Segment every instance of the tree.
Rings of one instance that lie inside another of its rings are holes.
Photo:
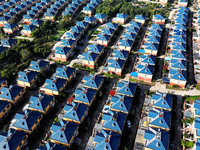
[[[7,79],[11,77],[12,73],[10,70],[6,69],[2,71],[1,70],[1,75],[3,78],[7,78]]]
[[[194,147],[194,142],[190,141],[186,141],[185,144],[186,147],[190,148]]]
[[[29,50],[25,49],[26,50],[21,50],[20,52],[21,58],[22,56],[21,61],[23,62],[31,58],[33,55]]]

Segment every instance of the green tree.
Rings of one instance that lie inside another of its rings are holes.
[[[185,146],[189,148],[195,147],[194,146],[194,142],[190,141],[186,141]]]
[[[12,74],[12,72],[10,70],[6,69],[2,71],[1,72],[1,76],[4,78],[10,78]]]
[[[23,62],[31,58],[32,58],[33,55],[29,50],[25,49],[26,50],[21,50],[20,52],[21,58],[22,63]]]

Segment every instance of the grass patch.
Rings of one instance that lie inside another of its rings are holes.
[[[103,73],[102,71],[101,75],[105,75],[106,77],[115,78],[120,78],[120,79],[124,77],[124,76],[117,75],[108,73]]]
[[[155,86],[155,82],[146,82],[141,80],[133,79],[135,78],[130,78],[129,81],[138,83],[142,84],[146,84],[151,86]]]
[[[186,90],[182,88],[177,85],[171,85],[173,86],[167,85],[166,88],[169,89],[180,90],[184,91]]]
[[[75,63],[71,66],[78,69],[80,69],[85,70],[90,72],[91,74],[95,74],[95,70],[87,66],[87,67],[80,65],[79,65]]]
[[[200,100],[200,95],[196,95],[198,96],[186,96],[185,98],[185,102],[189,102],[190,104],[194,104],[193,103],[196,99]]]

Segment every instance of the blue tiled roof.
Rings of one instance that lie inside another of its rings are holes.
[[[174,43],[172,43],[173,47],[173,49],[180,50],[186,50],[186,44],[182,43],[178,44]]]
[[[183,59],[181,60],[186,59],[186,52],[184,51],[182,51],[177,53],[171,56],[174,58],[177,59]]]
[[[0,100],[0,114],[10,103],[6,101]]]
[[[73,76],[73,73],[77,70],[75,68],[69,67],[65,67],[65,66],[62,68],[58,67],[56,70],[56,75],[55,76],[59,78],[60,76],[60,78],[69,79],[72,74]]]
[[[117,84],[117,88],[119,88],[117,92],[118,93],[129,96],[134,96],[134,95],[137,85],[136,83],[128,82],[126,83],[122,82],[118,82]]]
[[[87,22],[91,23],[97,19],[95,17],[91,17],[85,16],[84,21]]]
[[[51,142],[47,142],[46,145],[42,146],[44,145],[39,146],[36,150],[51,150],[49,149],[58,150],[66,150],[66,147],[62,145],[56,144]]]
[[[173,60],[172,58],[171,63],[173,63],[171,66],[171,67],[179,69],[187,69],[187,62],[183,60],[181,61],[174,59]],[[172,62],[175,61],[174,63]]]
[[[100,150],[104,149],[111,150],[117,150],[120,140],[121,136],[121,134],[109,131],[103,130],[99,133],[97,131],[97,133],[94,138],[94,142],[98,143],[95,146],[94,150]],[[108,137],[109,135],[109,139]]]
[[[105,28],[103,28],[101,32],[103,34],[112,35],[113,34],[115,30],[110,28],[109,29]]]
[[[77,20],[76,25],[81,27],[84,28],[88,25],[88,22],[82,21],[78,21]]]
[[[125,29],[127,33],[131,34],[130,33],[138,34],[136,33],[140,30],[136,27],[129,26],[131,27],[126,27],[126,29]]]
[[[48,64],[49,66],[49,62],[47,61],[42,60],[39,60],[35,61],[31,61],[30,66],[31,71],[32,70],[41,71],[41,68],[43,68],[47,66]]]
[[[148,129],[150,130],[145,130],[144,139],[148,140],[147,141],[146,149],[147,148],[157,150],[168,150],[169,148],[169,132],[167,131],[162,131],[164,130],[158,131],[158,129],[152,128]]]
[[[117,18],[124,19],[125,19],[129,16],[127,14],[119,13],[117,13]]]
[[[43,23],[43,20],[35,19],[37,20],[32,20],[30,21],[32,25],[34,25],[38,26]]]
[[[154,69],[155,66],[153,65],[149,65],[147,66],[146,66],[139,71],[139,73],[150,75],[153,75]]]
[[[30,103],[29,108],[33,108],[33,109],[41,111],[46,112],[46,109],[49,104],[54,100],[53,96],[45,95],[38,94],[40,95],[36,96],[31,96],[30,99],[31,105]]]
[[[156,56],[152,55],[148,55],[150,56],[146,56],[141,62],[147,64],[155,65],[156,60]]]
[[[89,77],[91,78],[86,81],[84,81],[86,82],[82,85],[85,86],[92,88],[98,89],[101,84],[103,81],[103,77],[99,76],[95,76],[93,77]]]
[[[172,109],[172,95],[167,94],[166,97],[167,98],[162,98],[162,96],[161,95],[153,94],[152,96],[152,100],[154,100],[153,106],[160,107],[158,108],[165,109]]]
[[[8,133],[2,133],[0,134],[4,134],[4,140],[1,140],[0,143],[0,149],[5,150],[13,150],[17,149],[21,142],[26,136],[26,133],[19,131],[11,129],[9,129]],[[11,138],[5,138],[9,136]]]
[[[119,26],[118,25],[117,23],[106,23],[106,28],[110,28],[115,29]]]
[[[152,118],[150,120],[150,124],[154,126],[157,126],[159,128],[164,128],[169,130],[170,129],[171,113],[170,111],[160,111],[157,109],[152,109],[154,110],[150,110],[148,114],[148,117]],[[163,116],[160,116],[161,115]]]
[[[126,117],[126,115],[127,114],[118,112],[112,111],[107,112],[109,113],[103,113],[102,121],[106,121],[105,122],[103,126],[103,128],[108,129],[112,131],[118,132],[122,132]]]
[[[119,40],[119,46],[131,47],[133,43],[133,41],[131,40],[125,40],[121,39],[123,40]]]
[[[39,73],[35,71],[32,71],[29,70],[25,71],[21,71],[18,73],[18,77],[17,81],[27,82],[30,83],[38,74],[39,76]]]
[[[17,120],[13,125],[15,127],[23,130],[30,131],[30,130],[39,118],[41,115],[41,113],[36,111],[26,110],[26,113],[25,111],[24,116],[18,119]]]
[[[157,14],[153,16],[155,17],[154,18],[158,20],[165,19],[162,15],[158,14]]]
[[[96,13],[95,16],[97,19],[103,19],[107,17],[105,14],[100,14]]]
[[[14,39],[1,39],[1,45],[3,46],[10,47],[18,40]]]
[[[45,83],[45,87],[44,88],[55,91],[58,91],[59,92],[63,85],[66,84],[67,80],[59,78],[54,78],[56,79],[46,79]]]
[[[154,30],[158,30],[162,31],[163,29],[163,25],[157,24],[151,24],[151,27],[150,28]]]
[[[100,32],[97,36],[97,40],[104,41],[108,41],[110,39],[111,35],[105,34],[104,35],[101,33]]]
[[[124,61],[127,57],[129,53],[128,51],[122,50],[123,51],[117,50],[113,50],[112,54],[114,58],[124,59]]]
[[[0,99],[13,100],[14,100],[17,95],[23,90],[24,90],[24,87],[16,86],[14,86],[10,85],[9,87],[7,86],[2,87],[1,90]]]
[[[75,94],[77,94],[75,98],[74,97],[74,101],[78,102],[82,102],[85,103],[90,104],[90,103],[95,95],[96,95],[96,90],[92,89],[91,90],[90,88],[86,90],[76,89]]]
[[[172,78],[170,79],[182,80],[183,81],[187,81],[187,72],[183,70],[179,72],[178,72],[170,77]]]
[[[142,23],[136,22],[130,22],[129,25],[130,23],[130,27],[135,27],[133,28],[137,27],[135,28],[140,28],[141,24]]]
[[[156,36],[147,36],[146,39],[147,37],[147,42],[154,43],[158,43],[159,45],[160,41],[160,37]]]
[[[155,43],[151,44],[149,42],[149,45],[148,44],[144,43],[147,45],[149,46],[146,46],[145,49],[147,50],[151,50],[158,51],[159,46],[160,45]]]
[[[103,50],[104,46],[102,45],[98,45],[92,44],[94,45],[88,45],[87,50],[90,52],[99,53]]]
[[[135,15],[135,19],[141,20],[145,20],[146,17],[142,15]]]
[[[85,53],[83,54],[84,58],[83,56],[82,60],[93,61],[93,62],[98,58],[99,54],[95,53],[91,52],[93,53]]]
[[[55,54],[60,54],[65,55],[69,53],[71,49],[72,48],[66,47],[56,47],[55,50]]]
[[[153,30],[150,29],[149,31],[149,35],[152,36],[156,36],[161,37],[162,33],[162,32],[158,30],[159,31]]]
[[[7,29],[12,29],[16,27],[17,26],[19,26],[17,24],[13,23],[9,24],[4,24],[4,28]]]
[[[64,109],[63,109],[65,113],[63,117],[69,119],[76,121],[81,122],[81,120],[84,115],[85,114],[88,107],[89,106],[84,104],[78,103],[71,102],[73,103],[65,105]]]
[[[51,141],[51,139],[60,142],[58,143],[70,144],[70,140],[72,139],[74,134],[77,129],[78,125],[77,123],[61,120],[59,123],[54,123],[52,126],[51,131],[53,132],[50,138]]]
[[[124,69],[123,68],[125,61],[126,60],[120,59],[116,59],[118,60],[114,61],[108,65],[108,67],[120,69]]]
[[[126,33],[127,32],[123,33],[122,38],[125,40],[134,40],[136,35],[136,33],[135,35],[132,31],[131,33],[128,32]]]

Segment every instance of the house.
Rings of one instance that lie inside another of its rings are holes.
[[[63,66],[63,68],[59,67],[57,67],[55,77],[60,78],[62,78],[68,81],[68,82],[73,79],[76,75],[76,69],[75,68]]]
[[[18,31],[18,25],[13,23],[9,24],[4,24],[4,29],[3,27],[4,32],[8,34],[13,34],[17,29]]]
[[[107,34],[98,34],[97,37],[97,44],[102,45],[106,47],[108,46],[111,38],[111,36]]]
[[[64,47],[72,48],[71,49],[72,52],[77,46],[77,41],[72,39],[61,39],[61,45],[59,46]]]
[[[120,50],[125,50],[129,52],[130,53],[133,43],[133,41],[128,39],[126,40],[123,39],[118,41],[118,45]]]
[[[46,79],[45,83],[43,85],[40,89],[40,91],[46,93],[48,95],[59,95],[59,91],[60,92],[64,89],[67,84],[67,80],[59,78],[55,78],[55,77],[52,79]]]
[[[49,57],[54,60],[59,60],[65,62],[68,60],[69,55],[70,55],[72,50],[71,49],[71,48],[64,46],[60,47],[56,47],[55,49],[55,51],[56,52],[52,53],[53,54]]]
[[[72,26],[69,31],[72,32],[74,32],[84,35],[84,28],[79,26]]]
[[[181,7],[187,7],[188,3],[188,0],[178,0],[178,5]]]
[[[48,71],[50,68],[50,63],[48,61],[42,60],[38,60],[36,61],[31,61],[30,65],[28,69],[31,70],[39,72],[43,71],[41,70]]]
[[[118,30],[119,24],[117,23],[106,23],[106,27],[107,29],[112,28],[110,29]]]
[[[91,16],[93,12],[94,7],[86,6],[84,6],[82,12],[87,15]]]
[[[0,26],[3,27],[4,27],[5,24],[9,24],[11,18],[7,16],[2,16],[4,17],[0,17]]]
[[[97,23],[97,19],[95,17],[91,17],[85,16],[84,19],[84,21],[89,23],[90,24],[96,25]]]
[[[122,74],[122,72],[124,68],[126,60],[118,58],[118,59],[109,58],[108,60],[108,64],[107,69],[108,67],[108,72],[110,72],[112,74],[116,74],[121,76]]]
[[[187,68],[187,61],[186,60],[172,59],[171,59],[170,63],[169,68],[174,69],[186,70]]]
[[[35,16],[34,14],[25,14],[27,15],[23,15],[23,20],[25,24],[30,24],[31,20],[33,20]]]
[[[113,111],[120,112],[128,114],[131,104],[133,98],[132,97],[117,95],[109,97],[107,101],[106,102],[106,106],[105,104],[104,108],[109,109]]]
[[[30,24],[38,27],[43,23],[43,20],[37,19],[33,20],[32,21],[31,19]]]
[[[10,85],[9,87],[7,86],[2,87],[1,89],[0,100],[2,100],[10,102],[11,104],[15,104],[17,103],[22,99],[25,92],[25,88],[23,87]]]
[[[17,41],[18,40],[14,39],[8,38],[10,39],[1,39],[1,45],[5,47],[11,48],[15,46],[17,42]]]
[[[153,30],[157,30],[162,31],[163,29],[163,25],[159,24],[151,24],[151,27],[149,27]]]
[[[136,35],[134,36],[136,36],[139,30],[139,28],[137,27],[134,26],[136,25],[132,25],[127,27],[126,26],[125,33],[130,34],[132,33]]]
[[[3,78],[0,78],[0,89],[5,86],[7,85],[7,80]]]
[[[86,104],[72,102],[71,104],[66,104],[63,110],[64,115],[63,116],[63,120],[64,120],[77,123],[80,124],[84,119],[87,115],[88,111],[88,105],[84,105]]]
[[[150,54],[156,56],[157,56],[157,53],[159,48],[159,44],[153,43],[145,43],[144,47],[145,46],[144,50],[146,55],[147,54]]]
[[[99,54],[93,52],[89,53],[90,52],[86,53],[83,53],[82,56],[83,57],[82,60],[82,64],[83,66],[87,66],[93,69],[95,68],[95,64],[97,63],[99,56]]]
[[[170,76],[170,85],[177,85],[183,88],[185,88],[185,86],[187,82],[187,71],[183,70],[173,69],[174,70],[172,74]]]
[[[147,36],[144,41],[148,43],[154,44],[153,43],[159,44],[160,42],[160,40],[161,38],[157,36]]]
[[[119,146],[121,135],[121,134],[115,132],[104,130],[100,131],[102,132],[97,132],[94,137],[94,142],[93,140],[94,146],[95,144],[94,150],[99,150],[103,148],[104,149],[106,148],[112,150],[117,150]]]
[[[104,28],[101,30],[101,34],[106,34],[112,36],[109,38],[111,38],[115,31],[115,30],[110,28],[106,29],[108,28]]]
[[[143,25],[145,22],[146,17],[142,15],[135,15],[135,21],[141,23]]]
[[[121,134],[122,133],[125,122],[125,121],[127,114],[125,113],[117,112],[109,110],[108,111],[103,113],[102,116],[101,125],[102,123],[103,127],[104,130],[116,132]]]
[[[0,100],[0,120],[2,120],[4,118],[10,113],[11,109],[11,103],[7,101]]]
[[[147,130],[145,130],[144,138],[143,141],[145,148],[145,150],[147,149],[151,149],[158,150],[158,149],[167,150],[169,149],[169,139],[170,135],[168,131],[160,130],[161,129],[151,128],[151,127]]]
[[[138,71],[138,79],[144,81],[151,82],[153,77],[154,70],[155,66],[153,65],[141,65],[137,67]]]
[[[171,111],[159,110],[154,108],[151,110],[149,110],[148,114],[147,123],[148,121],[148,126],[155,128],[160,129],[167,131],[171,130],[170,129],[171,119]]]
[[[74,32],[69,32],[71,31],[67,32],[64,38],[69,40],[70,39],[77,41],[81,38],[81,34]]]
[[[107,21],[107,16],[106,15],[101,13],[101,14],[96,13],[95,16],[96,19],[97,17],[97,21],[98,20],[100,24],[106,23]]]
[[[125,24],[129,17],[127,14],[119,13],[116,14],[118,15],[114,18],[113,19],[112,21],[117,23],[124,24]]]
[[[84,87],[89,88],[95,89],[96,90],[100,89],[103,83],[104,79],[103,77],[99,76],[94,76],[90,75],[92,76],[84,76],[84,77],[81,82],[82,82]]]
[[[44,13],[44,16],[46,20],[49,20],[54,21],[55,12],[51,11],[48,11]]]
[[[74,93],[75,97],[74,98],[74,102],[79,103],[80,103],[90,106],[94,100],[96,96],[97,90],[96,90],[89,88],[85,88],[79,89],[80,88],[76,89]]]
[[[193,101],[193,107],[192,105],[193,110],[192,110],[194,114],[194,117],[197,118],[197,117],[200,118],[200,110],[199,112],[200,108],[200,100],[195,99],[194,103]]]
[[[159,31],[151,29],[150,28],[148,36],[149,35],[150,36],[154,36],[161,37],[162,33],[162,31],[157,30]]]
[[[28,107],[29,110],[37,111],[45,115],[46,114],[50,111],[53,106],[54,108],[55,102],[55,98],[53,96],[42,94],[38,94],[40,95],[31,96],[30,99],[30,103]]]
[[[41,145],[35,150],[51,150],[49,149],[58,150],[66,150],[66,146],[60,145],[61,144],[56,144],[51,142],[47,142],[45,145]]]
[[[165,19],[162,15],[158,14],[154,15],[153,16],[153,20],[152,18],[153,23],[158,24],[164,24],[165,23]]]
[[[28,70],[24,71],[20,71],[18,74],[17,83],[19,86],[30,88],[34,86],[36,81],[38,80],[39,76],[39,72]]]
[[[77,21],[76,24],[76,26],[81,27],[84,29],[85,32],[89,26],[89,23],[84,21]]]
[[[117,58],[125,60],[127,59],[129,53],[127,51],[123,50],[113,50],[112,54],[111,52],[111,57],[117,59]]]
[[[122,95],[129,96],[130,97],[134,97],[135,91],[137,87],[137,84],[132,82],[131,82],[121,81],[123,82],[118,82],[116,88],[117,86],[117,94]]]
[[[54,143],[63,145],[69,147],[74,141],[75,136],[78,134],[78,125],[77,123],[61,120],[58,124],[57,122],[52,125],[50,132],[51,132],[50,141]]]
[[[136,36],[137,35],[132,32],[124,32],[122,35],[122,39],[126,41],[130,41],[128,40],[134,41]]]
[[[29,110],[28,109],[23,112],[20,112],[16,114],[13,120],[15,120],[12,122],[14,122],[12,126],[11,127],[11,128],[16,130],[25,132],[26,133],[31,134],[35,129],[39,127],[40,122],[43,117],[42,113],[38,112],[39,111],[35,111]]]
[[[159,0],[161,5],[164,5],[168,3],[168,0]]]
[[[141,23],[133,21],[129,22],[129,23],[127,27],[136,28],[140,29],[139,28],[141,27]]]
[[[172,109],[172,95],[163,93],[155,93],[154,95],[153,93],[151,100],[151,104],[154,108],[159,109],[165,110],[167,111],[171,111]]]
[[[0,149],[13,150],[18,150],[23,148],[27,143],[28,135],[24,132],[18,131],[13,129],[9,129],[7,133],[4,132],[0,134],[1,138],[0,145]]]
[[[31,24],[29,25],[24,25],[22,30],[21,33],[23,35],[27,36],[31,36],[31,33],[38,27],[36,26]]]
[[[90,52],[96,53],[100,55],[104,50],[104,46],[96,44],[91,44],[93,45],[88,45],[86,49],[86,52],[92,53]]]

